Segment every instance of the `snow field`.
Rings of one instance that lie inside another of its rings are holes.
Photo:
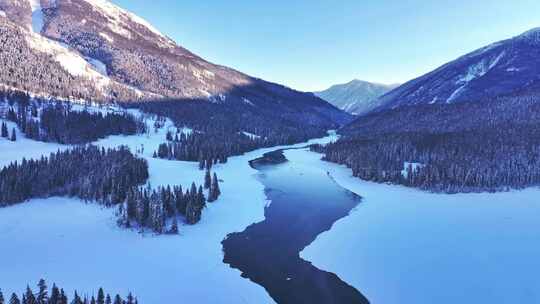
[[[340,278],[358,289],[373,303],[393,304],[398,303],[432,304],[459,303],[540,303],[540,279],[535,270],[540,268],[540,262],[537,258],[540,254],[540,188],[531,188],[526,190],[492,194],[434,194],[399,186],[367,182],[351,176],[351,170],[343,166],[320,161],[321,155],[307,151],[291,150],[286,152],[287,158],[296,163],[329,172],[339,185],[363,197],[362,203],[347,217],[337,222],[331,230],[322,234],[301,253],[302,257],[320,268],[337,274]]]
[[[193,226],[181,226],[179,236],[156,236],[151,234],[141,235],[136,232],[119,228],[115,224],[114,209],[107,209],[95,204],[86,204],[79,199],[65,198],[36,199],[29,202],[6,208],[0,209],[0,242],[5,250],[0,251],[0,268],[3,274],[0,284],[5,294],[19,292],[28,284],[35,285],[40,278],[45,278],[50,285],[54,282],[64,287],[70,295],[77,288],[81,294],[95,294],[97,288],[102,287],[111,293],[126,294],[130,291],[136,294],[141,303],[185,302],[190,303],[274,303],[263,288],[241,277],[239,271],[230,268],[222,262],[223,256],[221,242],[229,233],[241,231],[251,224],[264,219],[264,209],[267,204],[263,186],[256,178],[257,171],[249,166],[248,161],[277,148],[269,148],[251,152],[244,155],[230,158],[227,164],[215,166],[214,170],[223,181],[220,185],[223,194],[219,200],[209,205],[203,213],[201,222]],[[188,186],[194,181],[200,184],[203,180],[203,171],[198,170],[198,164],[178,161],[170,161],[151,158],[152,153],[165,138],[166,129],[172,128],[172,122],[166,120],[165,127],[155,132],[152,127],[148,134],[133,136],[111,136],[94,144],[105,147],[127,146],[149,162],[151,186],[174,184]],[[12,143],[0,139],[1,165],[23,157],[38,157],[68,146],[35,142],[24,139],[21,133],[19,141]],[[334,137],[330,137],[311,142],[326,142]],[[139,148],[144,144],[144,152]]]

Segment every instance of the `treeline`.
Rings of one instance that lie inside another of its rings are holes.
[[[290,113],[273,103],[271,108],[262,107],[252,110],[253,106],[240,105],[235,103],[231,100],[227,105],[211,103],[207,101],[189,101],[151,102],[125,105],[140,108],[142,111],[164,117],[169,117],[179,129],[185,126],[192,128],[194,132],[188,135],[173,134],[156,151],[155,156],[160,158],[201,162],[226,162],[228,157],[242,154],[259,148],[283,145],[288,145],[306,141],[312,138],[325,136],[326,130],[330,127],[314,119],[306,119],[311,116]]]
[[[157,233],[178,233],[178,217],[184,217],[187,224],[195,224],[200,221],[206,201],[211,202],[217,200],[220,194],[219,181],[216,174],[211,175],[209,169],[205,176],[204,187],[208,192],[208,200],[204,194],[203,186],[198,187],[194,184],[184,193],[181,186],[169,186],[151,190],[150,185],[141,188],[148,178],[148,166],[146,160],[137,158],[125,147],[107,150],[93,146],[86,146],[55,153],[37,160],[29,160],[23,159],[21,163],[14,162],[0,170],[0,207],[16,204],[32,198],[45,198],[55,196],[64,196],[75,197],[109,206],[119,205],[118,224],[123,227],[144,229],[148,228]]]
[[[282,145],[289,145],[303,141],[307,141],[310,137],[303,137],[296,139],[293,137],[283,137],[271,139],[253,134],[236,131],[211,128],[204,128],[205,131],[198,130],[188,134],[181,132],[179,128],[175,135],[169,132],[167,134],[167,141],[159,145],[158,149],[154,153],[154,157],[164,159],[197,162],[201,163],[201,169],[205,168],[207,164],[227,163],[228,157],[239,155],[261,148]]]
[[[0,18],[0,39],[2,47],[0,54],[0,66],[4,67],[0,72],[0,83],[17,90],[41,93],[54,97],[107,102],[118,100],[124,101],[141,99],[140,93],[126,86],[112,82],[104,86],[97,86],[94,80],[84,76],[75,76],[69,73],[53,56],[35,49],[26,38],[28,34],[22,28],[12,23],[6,18]],[[90,35],[86,32],[84,38],[87,43]]]
[[[178,133],[173,136],[169,131],[167,137],[168,142],[160,144],[157,151],[155,151],[154,156],[165,159],[199,162],[203,170],[207,164],[226,163],[228,156],[237,155],[253,150],[265,145],[264,139],[250,137],[242,133],[207,133],[193,132],[190,134]]]
[[[467,107],[461,104],[456,106],[431,108],[423,106],[418,108],[408,108],[366,116],[345,130],[345,136],[335,143],[324,146],[313,146],[313,150],[324,153],[324,160],[346,165],[352,169],[353,175],[362,179],[377,182],[390,182],[431,191],[451,193],[464,192],[504,191],[510,189],[519,189],[540,184],[540,111],[533,99],[519,99],[522,103],[516,103],[516,99],[501,100],[490,103],[482,103],[483,108],[476,104]],[[398,124],[397,120],[406,127],[404,132],[400,127],[389,133],[386,124]],[[425,117],[447,118],[429,122],[433,127],[429,128]],[[419,163],[419,166],[404,166],[405,163]],[[464,125],[452,125],[463,118]]]
[[[33,198],[44,198],[54,196],[74,196],[87,200],[94,200],[107,205],[117,204],[124,201],[130,188],[139,185],[144,184],[148,177],[148,166],[145,160],[134,157],[126,146],[115,149],[106,149],[93,146],[86,146],[53,153],[48,158],[44,157],[37,160],[29,160],[23,159],[20,163],[14,162],[4,168],[0,172],[0,207],[17,203]]]
[[[13,292],[9,298],[5,298],[0,288],[0,304],[137,304],[139,300],[130,293],[125,299],[117,294],[112,298],[109,294],[104,292],[103,288],[99,288],[98,292],[96,296],[92,295],[89,299],[88,296],[81,296],[75,291],[72,299],[70,299],[65,292],[63,288],[58,287],[55,283],[49,291],[45,280],[42,279],[37,283],[38,291],[34,292],[28,285],[25,291],[20,296]]]
[[[55,142],[63,144],[83,144],[95,141],[110,135],[130,135],[146,132],[146,124],[142,121],[127,113],[112,113],[90,112],[85,109],[81,111],[74,111],[68,103],[65,104],[60,102],[44,103],[31,102],[28,97],[17,98],[17,111],[11,106],[7,112],[6,117],[7,119],[16,123],[21,131],[30,139],[47,142]]]

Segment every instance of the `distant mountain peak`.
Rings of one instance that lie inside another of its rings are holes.
[[[99,103],[153,101],[175,101],[197,105],[198,111],[222,106],[230,117],[249,113],[261,117],[271,116],[277,124],[293,121],[293,125],[304,124],[332,128],[351,119],[349,115],[317,97],[249,76],[236,70],[209,62],[180,46],[143,19],[107,0],[0,0],[0,35],[4,43],[0,58],[0,65],[6,68],[0,70],[0,87],[28,93],[32,96],[77,101],[89,101]]]
[[[387,92],[396,87],[398,85],[391,85],[375,83],[357,79],[354,79],[347,83],[334,85],[326,90],[318,92],[315,92],[315,94],[333,104],[337,107],[349,113],[357,115],[364,114],[377,107],[378,105],[376,102],[377,98]]]
[[[156,36],[160,37],[170,46],[174,46],[177,44],[171,39],[163,34],[148,22],[148,21],[116,5],[108,0],[83,0],[91,5],[94,9],[98,10],[109,19],[108,27],[127,38],[132,38],[130,33],[133,29],[128,21],[135,23],[156,35]]]
[[[395,87],[399,85],[400,84],[389,84],[377,82],[368,81],[360,79],[354,79],[347,83],[348,84],[362,84],[370,86],[376,86],[391,87]]]

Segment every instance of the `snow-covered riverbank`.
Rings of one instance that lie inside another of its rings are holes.
[[[540,209],[540,189],[493,194],[470,194],[448,195],[432,194],[402,187],[365,182],[351,176],[351,171],[345,167],[320,161],[320,155],[304,150],[289,150],[284,153],[291,161],[312,169],[330,173],[338,184],[362,196],[365,200],[352,214],[337,223],[302,252],[302,257],[320,268],[334,273],[366,295],[372,303],[533,303],[540,302],[540,281],[532,269],[539,269]],[[215,166],[218,175],[222,180],[222,198],[205,210],[201,223],[194,226],[181,226],[181,236],[143,236],[114,226],[113,211],[74,199],[60,198],[37,200],[0,210],[0,242],[4,250],[0,254],[0,268],[3,274],[0,284],[5,295],[41,278],[61,284],[71,293],[75,287],[83,293],[92,294],[99,285],[114,293],[135,292],[144,303],[185,300],[200,303],[272,303],[264,288],[240,277],[239,273],[222,263],[221,241],[229,233],[243,230],[247,226],[264,218],[264,208],[267,203],[263,186],[254,178],[257,171],[249,167],[248,161],[278,148],[267,148],[231,158],[227,164]],[[149,161],[151,185],[180,184],[185,185],[202,180],[203,174],[194,163],[152,159],[151,154],[164,139],[171,122],[166,122],[165,127],[157,132],[134,136],[112,136],[95,143],[106,148],[125,144]],[[17,143],[0,139],[0,166],[24,158],[35,158],[70,146],[26,140],[19,132]],[[311,141],[322,143],[330,141],[331,137]]]
[[[256,171],[250,167],[248,161],[277,148],[267,148],[230,158],[227,164],[215,166],[214,170],[223,181],[221,185],[222,195],[218,201],[208,206],[200,223],[194,226],[182,226],[180,236],[142,236],[134,232],[115,227],[113,210],[90,204],[86,205],[78,199],[58,198],[32,201],[15,206],[0,209],[0,243],[3,249],[0,255],[0,267],[2,274],[0,285],[6,295],[29,284],[33,285],[41,278],[60,284],[71,294],[76,287],[83,294],[93,294],[100,285],[113,293],[125,294],[130,291],[137,295],[141,303],[185,302],[194,303],[273,303],[271,299],[263,288],[241,277],[239,273],[222,262],[223,256],[221,242],[229,233],[241,231],[247,226],[264,218],[264,208],[267,203],[262,184],[255,177]],[[144,152],[138,154],[149,161],[151,185],[176,184],[188,185],[193,181],[203,181],[203,173],[195,163],[162,160],[150,158],[153,151],[165,138],[166,127],[156,133],[152,130],[149,135],[126,136],[112,136],[97,142],[99,146],[110,147],[127,144],[134,152],[144,144]],[[0,165],[6,165],[10,161],[36,157],[70,147],[48,143],[39,143],[25,139],[20,133],[20,140],[14,143],[0,138],[2,153]],[[311,141],[320,143],[331,140],[333,136]]]
[[[285,155],[292,161],[329,172],[339,185],[364,197],[363,203],[347,217],[336,223],[330,231],[322,234],[301,253],[302,257],[321,269],[335,273],[342,279],[358,289],[373,303],[391,304],[398,303],[431,304],[460,303],[540,303],[540,279],[535,271],[540,268],[540,189],[536,188],[505,193],[444,195],[427,193],[399,186],[375,184],[352,177],[350,168],[320,161],[322,155],[302,150],[288,150]]]

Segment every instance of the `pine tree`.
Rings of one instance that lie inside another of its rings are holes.
[[[219,181],[217,177],[216,173],[214,173],[211,185],[209,192],[208,199],[209,202],[213,202],[217,200],[219,197],[221,193],[219,186]]]
[[[68,299],[63,289],[61,289],[60,292],[60,300],[59,304],[68,304]]]
[[[26,304],[37,304],[36,301],[35,297],[32,291],[28,285],[27,287],[25,296],[26,298]]]
[[[115,297],[114,302],[114,304],[123,304],[122,301],[121,297],[117,294]]]
[[[167,217],[171,217],[175,215],[176,213],[176,207],[174,201],[173,194],[169,185],[166,186],[168,187],[162,187],[161,189],[162,193],[161,194],[161,198],[165,213]]]
[[[97,298],[97,304],[105,304],[105,297],[104,292],[102,288],[99,288]]]
[[[5,300],[1,289],[0,290],[0,304],[5,304]]]
[[[7,119],[10,121],[15,122],[17,121],[17,117],[15,112],[13,108],[11,108],[8,110]]]
[[[136,196],[136,203],[137,207],[136,214],[136,218],[137,222],[141,228],[144,227],[147,221],[147,208],[146,191],[142,190],[144,191],[137,191]]]
[[[199,159],[199,170],[204,170],[205,166],[205,161],[201,156]]]
[[[197,194],[197,188],[194,182],[193,182],[190,188],[189,195],[191,198],[195,198]]]
[[[106,295],[105,304],[112,304],[112,302],[111,298],[109,294]]]
[[[165,220],[163,209],[163,205],[159,198],[159,196],[156,191],[152,191],[152,193],[150,197],[150,204],[152,228],[155,232],[160,234],[164,232],[163,231]]]
[[[136,219],[137,215],[137,204],[135,196],[135,192],[133,188],[132,188],[127,192],[126,205],[126,217],[127,215],[126,222],[126,226],[130,227],[130,219]]]
[[[15,293],[14,292],[11,296],[9,303],[10,304],[21,304],[19,299]]]
[[[37,304],[47,304],[48,302],[48,297],[47,286],[45,280],[41,279],[40,279],[38,284],[38,288],[39,288],[36,301],[37,301]]]
[[[181,186],[174,186],[173,188],[175,204],[175,208],[177,212],[177,213],[184,214],[185,214],[185,207],[183,191]]]
[[[8,127],[7,129],[7,124],[4,122],[2,122],[1,129],[1,137],[6,138],[10,137],[9,136]]]
[[[186,212],[185,217],[186,215],[186,222],[191,225],[197,223],[197,213],[194,204],[193,198],[191,196],[187,202],[186,208]]]
[[[48,304],[61,304],[61,297],[60,292],[59,290],[55,284],[53,284],[53,286],[51,290],[51,296],[50,296]]]
[[[207,169],[205,175],[205,180],[204,187],[205,189],[209,189],[211,185],[212,179],[211,181],[211,176],[210,171],[211,170]]]
[[[201,210],[205,208],[206,206],[206,200],[204,195],[202,186],[199,186],[198,192],[196,197],[197,201],[198,208]]]
[[[10,139],[13,143],[14,142],[17,140],[15,128],[14,129],[13,127],[12,132]]]
[[[32,104],[31,111],[31,113],[32,117],[37,118],[38,116],[38,110],[36,105],[34,104]]]
[[[71,304],[83,304],[83,302],[79,295],[78,295],[77,291],[75,291],[73,300],[72,300]]]

